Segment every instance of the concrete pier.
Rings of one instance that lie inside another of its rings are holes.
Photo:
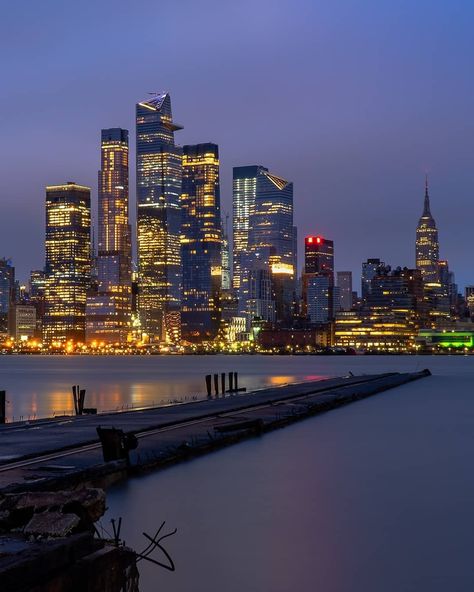
[[[43,488],[46,483],[57,483],[59,488],[85,482],[94,485],[106,486],[110,479],[121,478],[129,474],[179,461],[285,425],[297,420],[332,409],[429,375],[429,371],[415,373],[396,373],[376,375],[352,376],[307,382],[184,404],[147,410],[105,415],[69,417],[58,420],[35,422],[25,425],[11,424],[0,427],[0,488],[19,489]],[[138,447],[130,452],[128,463],[124,461],[104,462],[97,432],[97,427],[115,427],[138,438]]]

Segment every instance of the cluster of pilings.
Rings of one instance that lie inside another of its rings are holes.
[[[84,407],[86,394],[86,389],[80,389],[79,385],[73,385],[72,390],[74,406],[76,415],[91,414],[97,414],[97,408],[88,408]]]
[[[246,391],[245,387],[239,389],[238,382],[238,372],[228,372],[228,381],[229,387],[226,391],[226,373],[224,372],[220,374],[220,382],[218,373],[205,375],[207,394],[208,398],[212,398],[212,385],[214,385],[214,393],[217,398],[220,393],[223,397],[226,394],[233,394]],[[220,391],[219,388],[219,381],[220,383]]]

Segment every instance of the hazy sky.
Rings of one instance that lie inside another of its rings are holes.
[[[422,210],[425,170],[430,176],[432,211],[439,229],[442,258],[447,258],[460,284],[474,282],[471,251],[472,221],[474,214],[474,3],[470,0],[215,0],[94,0],[28,0],[2,4],[0,23],[0,103],[2,142],[0,165],[0,255],[12,258],[21,278],[44,264],[44,185],[74,180],[91,186],[96,207],[100,128],[119,126],[130,129],[132,141],[131,198],[134,206],[134,104],[150,91],[168,90],[172,97],[174,119],[185,127],[177,136],[178,143],[217,142],[220,148],[223,210],[231,213],[231,174],[235,165],[260,164],[294,182],[295,214],[301,252],[304,234],[319,233],[335,240],[336,269],[353,269],[357,289],[361,262],[368,257],[379,257],[392,264],[414,266],[415,227]]]

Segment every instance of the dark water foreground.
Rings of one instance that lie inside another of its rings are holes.
[[[474,540],[472,500],[474,496],[474,475],[471,468],[474,451],[474,365],[469,358],[434,358],[429,365],[434,376],[289,427],[150,476],[133,480],[108,491],[109,516],[123,516],[126,542],[138,548],[144,545],[142,531],[152,532],[164,520],[179,533],[166,544],[178,567],[175,574],[141,563],[142,592],[194,590],[256,591],[343,592],[470,590],[474,587],[474,571],[471,558]],[[407,358],[379,358],[381,372],[397,360],[399,370],[416,369],[403,364]],[[374,361],[366,361],[373,371]]]

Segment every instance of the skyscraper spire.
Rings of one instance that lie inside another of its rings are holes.
[[[430,206],[429,196],[428,187],[428,176],[426,173],[425,178],[425,191],[424,204],[423,217],[431,217]]]
[[[423,279],[426,284],[434,284],[438,283],[439,277],[438,268],[439,252],[438,233],[435,221],[431,213],[428,186],[428,178],[426,174],[425,181],[425,187],[424,206],[423,213],[419,220],[416,232],[416,267],[421,270]]]

